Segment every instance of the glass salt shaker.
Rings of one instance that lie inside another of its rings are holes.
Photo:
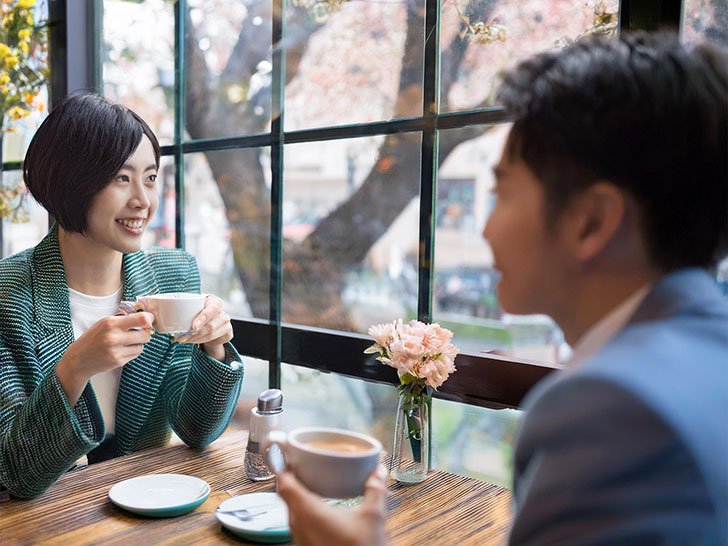
[[[246,449],[244,463],[244,469],[247,477],[254,481],[261,481],[270,479],[275,476],[266,463],[266,455],[261,448],[261,443],[271,430],[281,430],[283,418],[283,393],[278,389],[269,389],[258,395],[257,406],[251,409],[248,443]]]

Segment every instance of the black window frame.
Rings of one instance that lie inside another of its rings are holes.
[[[281,387],[281,363],[336,373],[363,380],[395,385],[399,383],[395,370],[381,365],[363,351],[372,341],[360,334],[282,323],[281,319],[283,154],[285,144],[312,142],[411,132],[421,133],[418,284],[418,320],[429,321],[432,317],[432,295],[434,268],[435,201],[437,185],[438,130],[509,122],[505,112],[499,107],[451,113],[439,113],[439,0],[425,0],[425,41],[423,114],[419,117],[286,132],[283,127],[284,101],[283,91],[284,59],[280,49],[273,49],[273,75],[272,112],[280,112],[280,116],[274,116],[269,133],[201,140],[184,141],[186,68],[184,45],[186,0],[177,0],[175,4],[175,132],[173,144],[162,147],[162,154],[173,157],[175,165],[176,213],[175,227],[178,247],[184,247],[184,160],[187,153],[230,150],[265,146],[271,149],[271,198],[270,315],[267,320],[233,318],[234,344],[242,355],[269,361],[269,387]],[[434,395],[439,398],[489,408],[518,408],[531,386],[560,367],[498,355],[462,353],[456,359],[458,370]],[[85,4],[85,21],[79,23],[78,14],[71,21],[66,0],[51,0],[51,69],[50,96],[52,102],[68,93],[69,79],[78,82],[80,71],[88,89],[102,89],[102,0],[91,0]],[[619,32],[638,29],[678,31],[681,23],[682,0],[620,0]],[[79,51],[69,50],[68,34],[80,32],[68,24],[84,24],[89,38],[84,47],[84,66],[72,66],[73,77],[69,78],[69,59],[77,58]],[[273,0],[272,43],[278,43],[284,32],[284,0]],[[19,162],[3,163],[4,170],[20,169]]]

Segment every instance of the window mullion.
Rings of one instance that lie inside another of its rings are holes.
[[[270,338],[269,361],[269,388],[281,388],[281,350],[282,342],[281,313],[282,275],[282,248],[283,244],[282,225],[283,181],[283,149],[284,141],[283,128],[285,56],[284,49],[278,46],[282,43],[285,30],[285,0],[273,0],[272,35],[272,73],[271,114],[271,209],[269,319],[274,332]]]
[[[428,322],[432,321],[432,300],[435,211],[434,207],[436,187],[438,158],[438,137],[436,129],[436,122],[439,110],[439,22],[440,4],[439,0],[426,0],[423,89],[423,117],[429,124],[422,132],[421,149],[419,229],[418,284],[418,319]]]
[[[178,0],[175,4],[175,44],[175,72],[174,95],[175,115],[174,138],[175,188],[176,203],[175,208],[175,239],[177,248],[185,248],[184,216],[185,201],[184,196],[184,157],[182,149],[182,142],[184,138],[184,130],[186,123],[186,66],[185,43],[185,15],[187,8],[187,0]]]

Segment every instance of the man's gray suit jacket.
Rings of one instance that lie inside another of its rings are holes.
[[[552,374],[530,391],[523,406],[527,411],[516,445],[514,489],[516,513],[510,544],[607,545],[726,545],[728,539],[728,302],[707,273],[698,269],[685,269],[667,275],[655,284],[625,328],[600,350],[570,369]]]

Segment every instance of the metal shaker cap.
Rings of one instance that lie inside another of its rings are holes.
[[[269,389],[264,391],[258,396],[257,407],[259,413],[278,413],[282,411],[283,394],[281,390],[277,389]]]

